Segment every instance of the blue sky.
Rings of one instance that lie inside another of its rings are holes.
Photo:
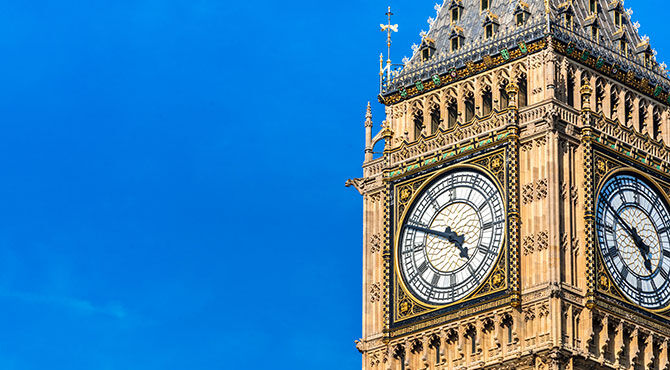
[[[0,234],[0,369],[264,369],[360,369],[360,356],[353,346],[361,328],[361,197],[353,190],[344,188],[345,179],[361,175],[364,106],[377,95],[378,54],[386,47],[378,24],[385,21],[386,1],[312,2],[239,2],[204,0],[34,1],[5,1],[0,4],[0,110],[2,117],[0,140],[1,197]],[[393,6],[400,29],[393,47],[395,60],[399,62],[433,13],[434,2],[394,1]],[[652,2],[631,2],[644,33],[652,35],[652,47],[670,51],[664,26]],[[376,125],[381,121],[381,107],[374,103]]]

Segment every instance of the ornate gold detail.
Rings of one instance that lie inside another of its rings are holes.
[[[411,313],[412,307],[413,309],[413,304],[411,300],[408,299],[402,300],[399,305],[399,312],[400,316],[406,316]]]
[[[412,191],[410,187],[403,187],[400,191],[400,201],[404,203],[408,202],[411,198],[412,194]]]
[[[390,302],[393,307],[393,321],[397,322],[413,318],[425,313],[438,310],[445,307],[429,307],[410,296],[399,282],[399,275],[394,278],[393,290],[394,302]],[[470,296],[463,301],[480,298],[492,293],[508,290],[508,279],[507,266],[508,256],[507,247],[503,247],[495,266],[490,274],[481,286]],[[393,193],[398,201],[395,205],[393,223],[394,227],[398,227],[402,221],[402,216],[425,182],[436,173],[432,172],[397,184]],[[506,172],[506,159],[505,149],[500,149],[472,159],[466,163],[478,166],[490,175],[497,177],[504,191]],[[407,192],[403,201],[403,192]]]
[[[485,158],[475,162],[475,164],[479,165],[487,169],[499,180],[501,184],[504,184],[504,175],[505,177],[504,168],[504,158],[502,152]]]

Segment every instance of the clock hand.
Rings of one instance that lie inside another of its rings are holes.
[[[631,231],[634,233],[633,237],[636,245],[638,249],[644,260],[644,265],[651,274],[652,269],[651,262],[649,256],[650,252],[650,248],[643,240],[638,234],[634,226]]]
[[[441,232],[436,230],[412,225],[407,226],[411,228],[425,233],[434,235],[445,238],[452,243],[458,248],[460,252],[460,256],[464,258],[468,258],[468,251],[467,247],[463,247],[464,240],[464,236],[452,231],[450,227],[446,228],[445,232]]]
[[[634,238],[633,234],[635,233],[633,231],[628,225],[621,217],[611,204],[606,200],[604,200],[604,202],[610,209],[619,223],[620,223],[629,235]]]
[[[652,272],[651,262],[648,256],[650,249],[644,242],[637,232],[635,228],[631,228],[622,218],[619,214],[610,203],[606,200],[604,200],[605,204],[609,207],[612,212],[617,220],[631,237],[632,237],[636,247],[637,247],[644,260],[644,264],[648,271]]]
[[[450,236],[448,236],[449,241],[453,243],[459,248],[460,252],[460,256],[464,258],[469,258],[468,253],[468,248],[463,246],[464,240],[464,235],[459,235],[455,232],[452,231],[450,227],[446,227],[445,234]]]

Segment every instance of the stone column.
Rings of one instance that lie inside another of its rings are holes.
[[[552,47],[547,51],[546,58],[545,83],[546,84],[545,95],[545,99],[551,99],[556,97],[556,56],[554,53]],[[552,45],[549,39],[549,45]]]
[[[580,89],[581,105],[581,109],[584,110],[591,110],[592,104],[592,98],[591,100],[593,90],[591,86],[586,82],[584,82],[581,87]]]
[[[580,87],[582,86],[582,72],[579,68],[575,68],[574,77],[574,92],[573,92],[575,108],[580,108],[581,106],[582,99],[580,91]]]

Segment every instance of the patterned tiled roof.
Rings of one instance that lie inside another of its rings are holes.
[[[642,77],[670,88],[665,66],[654,62],[650,65],[645,66],[642,52],[653,52],[647,39],[640,36],[638,32],[639,24],[631,20],[632,10],[625,10],[621,0],[596,0],[598,11],[594,14],[590,8],[590,0],[489,0],[489,9],[481,11],[481,0],[446,0],[437,9],[437,15],[422,40],[429,40],[435,49],[430,58],[425,61],[419,47],[414,47],[413,56],[403,61],[404,67],[393,72],[392,80],[383,82],[383,94],[394,92],[419,80],[429,78],[434,74],[443,74],[452,68],[460,68],[470,61],[480,60],[485,56],[499,54],[502,49],[516,47],[520,41],[528,43],[551,35],[564,42],[570,42],[580,49],[591,50],[611,63],[626,66]],[[624,37],[631,50],[626,57],[619,52],[619,41]],[[461,36],[461,47],[451,52],[451,38],[457,35]],[[496,28],[492,37],[486,38],[485,24],[493,22]],[[460,8],[460,19],[452,23],[451,10],[456,7]],[[590,28],[594,24],[598,29],[599,37],[594,39]],[[516,18],[518,12],[524,12],[524,22],[519,25]],[[621,27],[615,24],[614,12],[621,14]],[[565,17],[566,13],[572,16],[572,27],[566,24]]]

